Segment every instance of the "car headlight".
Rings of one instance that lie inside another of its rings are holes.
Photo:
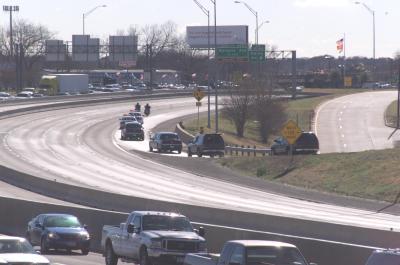
[[[199,249],[198,250],[200,251],[207,252],[207,249],[206,242],[204,241],[200,242],[199,243]]]
[[[153,248],[162,248],[162,240],[160,239],[151,239],[151,242],[150,247]]]
[[[60,236],[56,233],[52,232],[47,235],[49,239],[58,239],[59,237]]]
[[[85,232],[81,232],[80,234],[81,238],[85,240],[89,240],[90,238],[90,237],[89,233]]]

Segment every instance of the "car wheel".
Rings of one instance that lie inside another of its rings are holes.
[[[40,250],[41,254],[45,254],[48,253],[49,248],[48,247],[46,243],[46,242],[45,238],[43,238],[41,239]]]
[[[118,261],[118,257],[116,256],[114,252],[111,244],[109,242],[106,246],[106,248],[105,261],[106,265],[117,265]]]
[[[210,154],[210,157],[213,158],[214,158],[214,154]]]
[[[150,145],[149,147],[149,151],[152,152],[153,152],[153,149]]]
[[[219,156],[220,158],[224,157],[224,154],[222,152]]]
[[[202,153],[199,151],[198,150],[197,155],[198,157],[202,157]]]
[[[179,155],[180,153],[181,155],[182,150],[180,149],[177,150]]]
[[[140,252],[140,263],[138,264],[143,265],[151,265],[150,258],[149,260],[148,254],[146,248],[143,247]]]
[[[89,253],[89,249],[87,248],[83,248],[81,249],[82,255],[88,255]]]
[[[192,154],[190,148],[188,148],[188,157],[192,157]]]

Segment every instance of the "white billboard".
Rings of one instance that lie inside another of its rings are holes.
[[[78,61],[85,62],[89,61],[91,62],[98,61],[99,59],[100,40],[97,38],[90,38],[90,35],[73,35],[72,38],[72,60],[74,61]]]
[[[231,25],[229,26],[217,26],[217,46],[242,45],[248,45],[248,25]],[[208,26],[188,26],[186,30],[186,38],[187,42],[191,48],[208,48]],[[210,46],[214,48],[214,26],[210,26]]]
[[[45,43],[45,47],[46,61],[52,62],[63,61],[65,60],[67,51],[66,44],[61,40],[46,40]]]
[[[121,64],[128,65],[136,66],[137,54],[138,40],[137,36],[109,36],[109,55],[110,61],[117,62]]]

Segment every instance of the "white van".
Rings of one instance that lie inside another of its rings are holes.
[[[386,250],[375,250],[368,259],[366,263],[366,265],[396,265],[400,264],[400,249],[390,249]]]

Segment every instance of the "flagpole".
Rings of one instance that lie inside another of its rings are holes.
[[[343,39],[343,47],[344,45],[343,50],[344,50],[343,63],[343,77],[344,87],[345,87],[346,71],[346,45],[347,47],[346,39],[346,35],[344,32]]]

